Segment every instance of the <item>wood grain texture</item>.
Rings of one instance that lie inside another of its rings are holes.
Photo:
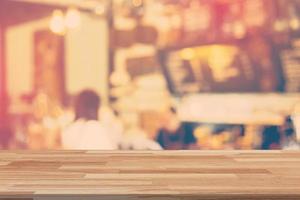
[[[0,198],[9,198],[20,199],[24,198],[47,199],[173,199],[225,200],[234,199],[240,200],[261,199],[281,200],[286,199],[300,199],[300,151],[294,151],[184,151],[131,152],[87,151],[73,151],[21,152],[1,151],[0,156]]]

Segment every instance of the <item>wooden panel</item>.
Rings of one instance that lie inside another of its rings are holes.
[[[20,152],[6,152],[0,152],[0,199],[6,197],[17,198],[54,199],[59,197],[65,199],[140,199],[144,198],[151,199],[212,199],[216,200],[235,199],[243,200],[258,199],[270,199],[274,200],[293,199],[300,199],[300,152],[264,151],[186,151],[136,152],[117,152],[83,151]]]
[[[65,65],[64,56],[64,38],[55,34],[48,30],[41,30],[34,33],[34,42],[35,64],[35,70],[34,83],[35,93],[43,92],[55,102],[63,102],[65,95],[65,78],[64,63]]]

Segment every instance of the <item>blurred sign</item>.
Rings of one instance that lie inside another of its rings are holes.
[[[255,70],[246,53],[238,47],[233,45],[210,45],[206,46],[194,48],[189,48],[165,53],[164,58],[165,62],[163,64],[164,71],[169,83],[169,87],[171,88],[172,92],[181,94],[203,92],[245,92],[256,91]]]
[[[287,50],[284,50],[281,55],[283,66],[284,75],[286,80],[286,88],[285,88],[287,92],[299,92],[300,90],[300,47],[298,46],[295,47]]]
[[[130,58],[127,60],[126,67],[131,77],[134,78],[142,75],[151,74],[157,72],[159,69],[159,65],[155,56],[148,56],[146,57]]]

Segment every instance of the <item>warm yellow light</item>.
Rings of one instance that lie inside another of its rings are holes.
[[[300,20],[297,18],[295,17],[291,19],[290,22],[290,27],[294,30],[298,30],[300,27]]]
[[[195,50],[191,48],[185,48],[187,49],[183,49],[180,53],[180,57],[185,60],[190,60],[194,58],[195,58],[196,54]]]
[[[285,20],[277,20],[276,22],[275,20],[274,26],[274,30],[280,32],[285,31],[288,27],[288,22]]]
[[[142,5],[142,0],[132,0],[132,4],[134,7],[138,7]]]
[[[234,24],[233,30],[234,34],[234,35],[237,39],[241,39],[242,38],[246,35],[246,29],[243,23],[241,22],[237,22],[235,23]]]
[[[231,65],[233,61],[238,50],[234,47],[223,45],[212,45],[210,48],[210,54],[208,59],[208,63],[212,71],[215,80],[219,81],[220,82],[227,80],[227,78],[236,76],[238,72],[234,67],[233,69]]]
[[[81,23],[81,18],[80,11],[78,9],[74,8],[69,8],[67,12],[65,18],[65,25],[67,28],[74,29],[79,27]]]
[[[105,14],[106,10],[105,11],[105,6],[102,4],[100,4],[96,6],[94,11],[96,15],[99,15],[100,16]]]
[[[66,31],[65,23],[64,18],[63,12],[60,10],[55,10],[52,15],[52,17],[50,23],[50,30],[54,33],[63,35]]]
[[[130,83],[131,79],[129,74],[128,74],[127,70],[123,69],[118,69],[116,70],[112,73],[112,74],[110,78],[110,81],[113,86],[125,86]]]

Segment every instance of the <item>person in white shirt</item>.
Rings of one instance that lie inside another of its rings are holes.
[[[114,145],[120,148],[120,144],[121,144],[123,140],[124,128],[123,123],[117,113],[112,109],[108,106],[101,106],[100,110],[99,111],[99,118],[102,124],[108,129],[109,129],[109,135],[110,139]]]
[[[114,150],[118,148],[111,140],[109,136],[109,131],[98,119],[98,112],[100,105],[100,97],[93,91],[89,90],[85,90],[79,94],[76,100],[75,109],[75,121],[63,131],[61,138],[63,148],[70,150]]]
[[[159,150],[163,150],[161,146],[155,141],[151,139],[143,128],[140,127],[140,119],[137,114],[133,114],[132,116],[128,118],[125,122],[126,127],[127,127],[124,133],[122,141],[120,145],[120,149],[125,150],[151,150],[155,151]]]

